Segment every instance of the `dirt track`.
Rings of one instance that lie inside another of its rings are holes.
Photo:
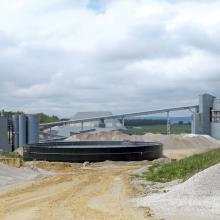
[[[59,220],[63,219],[68,220],[131,220],[154,219],[150,215],[148,208],[133,208],[128,200],[135,197],[137,193],[134,188],[134,185],[130,184],[130,172],[145,166],[150,162],[108,162],[98,163],[85,167],[79,164],[36,162],[31,164],[35,166],[53,171],[59,172],[50,176],[19,187],[6,192],[0,192],[0,219],[43,220]],[[164,145],[164,154],[169,157],[179,159],[197,153],[202,152],[219,147],[219,143],[209,137],[197,136],[173,135],[168,137],[164,135],[148,136],[141,136],[142,139],[138,136],[129,136],[127,135],[121,136],[121,133],[107,134],[105,139],[124,140],[130,138],[133,140],[160,140]],[[98,139],[97,135],[104,135],[102,134],[94,134],[93,136],[85,138]]]
[[[135,195],[134,189],[130,184],[130,177],[129,172],[135,169],[137,169],[148,163],[144,162],[132,162],[116,163],[108,162],[96,164],[86,167],[81,167],[83,165],[58,163],[36,163],[38,167],[45,167],[49,170],[54,170],[62,173],[56,174],[34,182],[25,186],[21,186],[11,191],[0,193],[0,219],[30,219],[34,220],[41,219],[59,219],[94,220],[102,220],[115,219],[131,220],[152,219],[147,217],[148,213],[147,209],[136,208],[130,207],[129,198]]]

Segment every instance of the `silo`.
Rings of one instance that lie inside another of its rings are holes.
[[[19,130],[18,119],[18,115],[12,115],[13,132],[13,141],[14,149],[15,149],[19,147]]]
[[[40,142],[39,141],[39,119],[37,115],[27,115],[28,123],[27,121],[28,129],[28,144],[32,144]]]
[[[211,130],[211,136],[219,140],[220,140],[220,99],[218,98],[217,97],[214,101],[213,106],[212,113]]]
[[[26,119],[25,115],[20,115],[18,116],[18,120],[19,136],[19,147],[21,147],[27,144],[27,132],[26,123]]]
[[[8,142],[8,121],[7,117],[1,116],[0,117],[0,150],[7,151],[11,151],[11,147]]]

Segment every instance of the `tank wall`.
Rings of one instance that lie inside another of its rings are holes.
[[[213,109],[215,110],[219,110],[220,112],[220,99],[215,99],[213,105]]]
[[[19,115],[18,117],[19,137],[19,147],[25,146],[27,143],[27,132],[26,119],[25,115]]]
[[[194,113],[192,116],[192,121],[191,130],[193,134],[200,134],[202,133],[201,124],[201,114],[199,113]]]
[[[220,123],[211,123],[211,136],[219,140],[220,140]]]
[[[210,111],[213,107],[213,104],[215,97],[211,95],[207,94],[204,94],[199,96],[199,113],[201,113],[201,118],[200,122],[201,128],[201,134],[211,134],[211,122],[210,117],[211,119]]]
[[[32,144],[40,142],[39,141],[39,119],[37,115],[27,115],[27,120],[28,118],[27,122],[28,128],[28,136],[27,141],[28,139],[28,144]]]
[[[18,117],[17,115],[13,115],[12,117],[13,131],[13,141],[14,147],[15,149],[19,147],[19,128],[18,121]]]
[[[8,142],[8,122],[6,117],[0,116],[0,149],[4,151],[11,151],[11,147]]]

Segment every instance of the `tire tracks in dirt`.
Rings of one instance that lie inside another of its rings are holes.
[[[143,163],[134,162],[124,163],[106,163],[94,164],[88,167],[84,167],[74,164],[37,162],[32,165],[52,171],[57,171],[58,173],[36,181],[30,184],[24,185],[12,190],[0,193],[0,219],[10,220],[17,219],[27,220],[31,219],[36,220],[47,219],[58,220],[62,219],[69,220],[125,220],[135,220],[150,219],[146,214],[144,209],[132,207],[128,200],[136,194],[130,184],[130,177],[129,172],[133,170],[142,167]]]

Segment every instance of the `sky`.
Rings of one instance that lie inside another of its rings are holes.
[[[209,93],[215,96],[220,96],[220,0],[127,0],[4,0],[0,0],[0,109],[11,110],[22,110],[28,113],[44,112],[64,117],[72,116],[77,111],[111,111],[115,113],[141,111],[198,104],[198,94]]]

